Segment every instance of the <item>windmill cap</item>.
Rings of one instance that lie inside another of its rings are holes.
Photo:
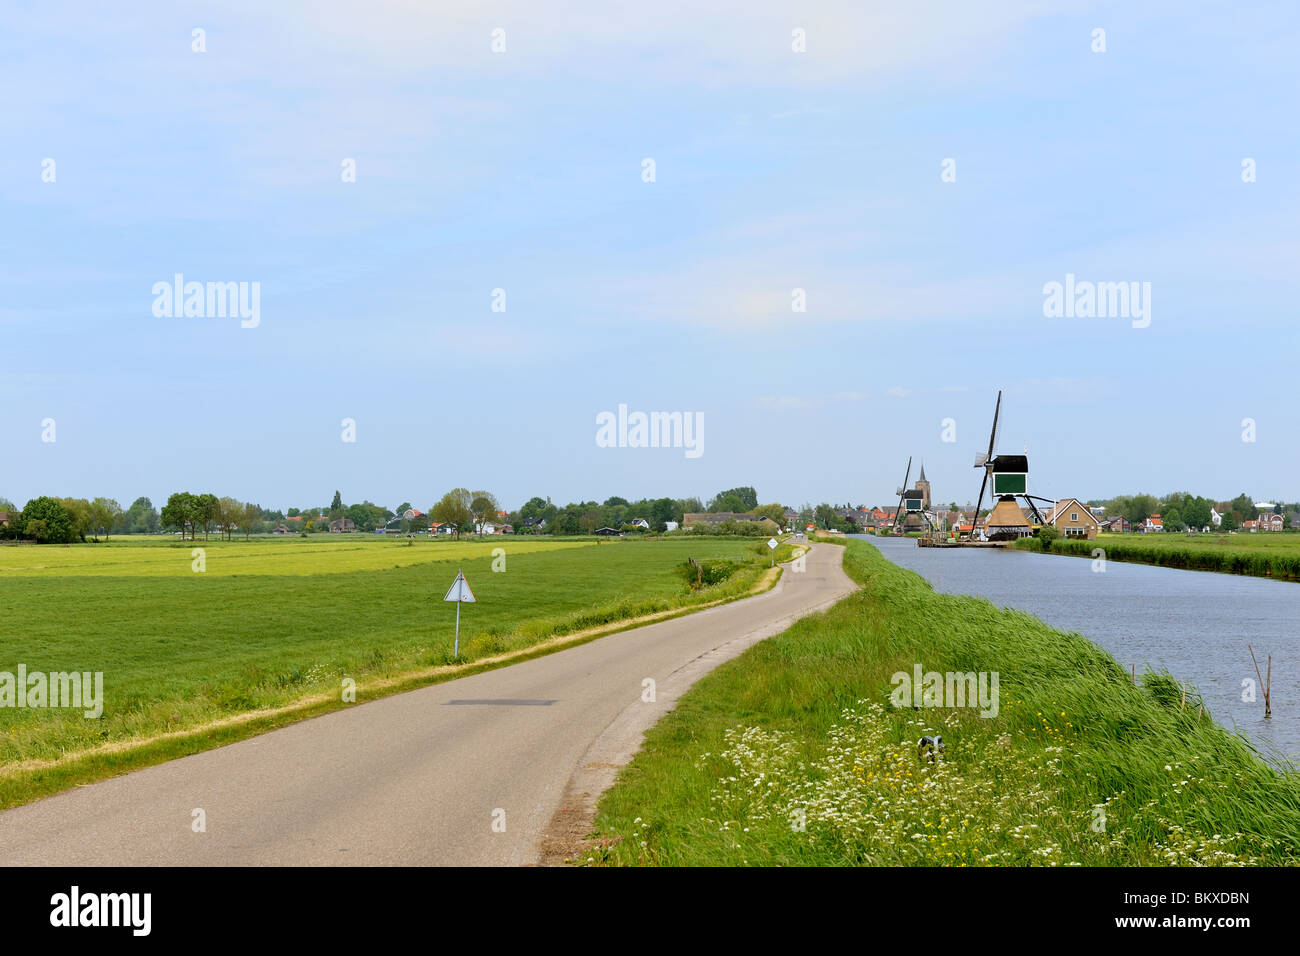
[[[994,473],[1003,472],[1015,473],[1028,471],[1027,456],[1019,455],[998,455],[991,461]]]

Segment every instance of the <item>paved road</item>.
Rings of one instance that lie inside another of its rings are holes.
[[[539,842],[572,782],[630,756],[649,727],[701,673],[800,617],[829,605],[855,587],[841,569],[842,547],[816,544],[806,559],[806,573],[785,573],[776,589],[754,598],[607,637],[542,658],[367,703],[0,813],[0,865],[520,865],[541,860]],[[656,702],[642,703],[644,678],[657,681]],[[192,832],[192,810],[206,813],[206,833]]]

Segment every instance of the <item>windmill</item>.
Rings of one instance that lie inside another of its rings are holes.
[[[1029,494],[1027,490],[1028,463],[1025,455],[994,455],[1002,395],[999,390],[987,453],[977,456],[974,467],[983,469],[984,473],[972,527],[972,537],[977,533],[984,491],[992,483],[992,495],[998,499],[989,516],[987,530],[989,540],[1010,540],[1031,535],[1032,530],[1016,499],[1023,499],[1037,522],[1042,525],[1043,519],[1034,501],[1052,501],[1046,498]]]
[[[900,497],[898,506],[895,513],[894,530],[898,531],[901,524],[904,530],[908,530],[907,525],[913,515],[919,515],[920,519],[912,524],[911,528],[917,528],[923,521],[926,527],[930,527],[930,520],[924,509],[926,496],[920,488],[908,488],[912,459],[910,456],[903,485],[896,490]]]

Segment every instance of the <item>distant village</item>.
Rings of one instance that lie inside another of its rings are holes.
[[[905,531],[924,530],[987,533],[992,525],[1000,530],[1012,526],[1023,536],[1031,535],[1033,527],[1052,526],[1063,536],[1093,539],[1100,533],[1163,533],[1169,530],[1188,534],[1234,532],[1252,533],[1300,530],[1300,509],[1265,501],[1245,503],[1240,501],[1205,502],[1200,512],[1208,512],[1208,521],[1188,524],[1180,513],[1173,527],[1168,528],[1161,513],[1152,513],[1136,523],[1122,514],[1109,514],[1106,504],[1088,504],[1077,498],[1064,498],[1035,511],[1017,503],[989,501],[980,511],[978,523],[974,521],[975,506],[968,503],[963,509],[936,507],[931,500],[931,486],[922,467],[918,481],[901,495],[905,505],[842,507],[833,510],[842,523],[838,530],[872,533],[888,533],[900,527]],[[1005,517],[1006,508],[1019,510],[1020,519]],[[1243,511],[1254,516],[1242,517]]]

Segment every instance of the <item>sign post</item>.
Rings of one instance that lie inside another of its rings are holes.
[[[460,604],[465,603],[476,603],[476,599],[470,589],[462,571],[458,570],[458,574],[447,594],[444,598],[444,602],[453,602],[457,603],[456,626],[453,659],[458,658],[458,647],[460,612]]]
[[[774,538],[770,538],[767,543],[767,545],[771,552],[771,556],[770,567],[774,567],[774,554],[775,550],[778,546],[778,541]]]

